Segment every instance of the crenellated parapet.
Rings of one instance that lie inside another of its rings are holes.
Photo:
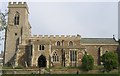
[[[9,2],[8,8],[12,7],[15,8],[19,8],[17,7],[22,8],[27,8],[28,9],[27,3],[25,2]]]
[[[76,39],[76,38],[80,39],[82,37],[79,35],[34,35],[30,37],[33,38],[39,38],[42,39],[40,38],[45,39]]]
[[[25,5],[27,3],[25,2],[9,2],[9,5]]]

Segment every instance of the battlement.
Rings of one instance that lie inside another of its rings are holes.
[[[8,8],[12,7],[17,8],[15,7],[19,8],[17,7],[23,8],[27,8],[28,9],[27,3],[25,2],[9,2]]]
[[[63,38],[61,39],[68,38],[81,38],[81,36],[79,35],[34,35],[30,38],[43,38],[47,39],[58,38]]]
[[[9,5],[26,5],[28,3],[24,2],[9,2]]]

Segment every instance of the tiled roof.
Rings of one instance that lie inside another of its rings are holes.
[[[117,42],[112,38],[81,38],[81,44],[118,44],[118,42]]]

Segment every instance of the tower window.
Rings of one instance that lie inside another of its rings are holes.
[[[16,12],[14,19],[14,25],[19,25],[19,19],[20,15],[19,17],[19,12]]]

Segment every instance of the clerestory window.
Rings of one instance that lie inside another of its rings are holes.
[[[57,41],[57,46],[60,46],[60,41]]]
[[[69,43],[69,46],[73,46],[73,42],[71,40]]]

